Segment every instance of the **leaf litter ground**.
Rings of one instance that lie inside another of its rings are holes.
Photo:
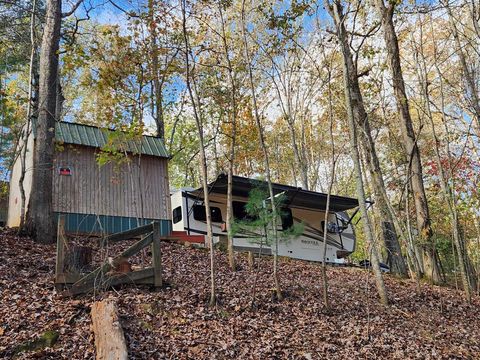
[[[282,259],[280,266],[281,281],[286,298],[278,303],[272,297],[271,258],[263,257],[259,263],[256,303],[252,309],[252,289],[256,272],[248,268],[246,256],[237,256],[239,270],[233,273],[229,270],[226,255],[218,250],[215,255],[218,306],[212,309],[207,306],[209,294],[209,255],[207,251],[162,242],[162,257],[166,287],[160,291],[133,285],[75,298],[64,298],[54,289],[55,245],[39,245],[26,238],[20,238],[8,231],[0,232],[0,358],[11,358],[16,347],[50,330],[58,332],[60,336],[54,347],[20,354],[17,359],[94,359],[94,340],[90,328],[90,305],[95,300],[112,297],[117,301],[131,359],[353,359],[358,358],[399,359],[480,359],[480,300],[477,296],[471,304],[467,304],[460,291],[423,284],[419,293],[413,281],[386,276],[386,283],[392,306],[385,308],[379,305],[372,275],[359,268],[328,267],[329,287],[332,311],[326,314],[322,301],[322,291],[318,264]]]

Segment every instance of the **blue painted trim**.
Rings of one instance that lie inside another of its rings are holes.
[[[56,220],[57,222],[60,215],[65,215],[65,230],[70,233],[77,233],[97,235],[102,234],[110,234],[124,231],[156,221],[160,222],[160,232],[161,236],[166,236],[170,234],[172,230],[172,225],[171,220],[165,219],[139,219],[130,217],[112,216],[88,214],[70,213],[56,213]]]

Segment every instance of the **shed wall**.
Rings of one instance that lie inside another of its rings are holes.
[[[143,155],[139,156],[135,155],[130,156],[127,161],[119,165],[110,163],[99,167],[96,158],[96,149],[91,147],[72,145],[65,145],[63,151],[57,151],[55,156],[53,208],[56,213],[65,213],[88,214],[147,219],[171,219],[168,177],[168,159]],[[59,171],[61,167],[69,167],[72,175],[60,175]]]

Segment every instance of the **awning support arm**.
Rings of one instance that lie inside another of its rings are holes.
[[[347,227],[351,224],[354,217],[358,212],[359,210],[358,206],[357,208],[349,219],[346,224]],[[358,224],[358,221],[357,222]]]
[[[366,201],[367,205],[366,209],[368,212],[369,208],[373,205],[373,202],[369,201]],[[353,215],[352,216],[350,220],[352,220],[354,216],[359,210],[359,208],[357,208],[357,209]],[[361,219],[361,215],[355,224],[356,226]]]

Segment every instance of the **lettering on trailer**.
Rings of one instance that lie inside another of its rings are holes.
[[[309,240],[301,239],[301,242],[304,244],[312,245],[316,246],[319,246],[319,242],[314,240]]]

